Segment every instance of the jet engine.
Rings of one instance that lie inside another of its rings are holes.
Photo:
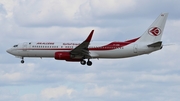
[[[69,62],[77,62],[82,61],[82,58],[73,58],[73,56],[70,56],[72,55],[68,52],[56,52],[54,58],[57,60],[65,60]]]
[[[71,56],[69,52],[56,52],[54,58],[57,60],[70,60],[71,58]]]

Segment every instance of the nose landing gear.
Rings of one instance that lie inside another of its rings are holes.
[[[23,65],[24,61],[24,57],[23,56],[21,62]]]

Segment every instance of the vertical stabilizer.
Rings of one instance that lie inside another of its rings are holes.
[[[158,17],[150,26],[144,33],[137,41],[138,42],[139,42],[154,43],[160,41],[161,41],[161,39],[165,25],[167,19],[168,13],[163,13],[158,16]]]

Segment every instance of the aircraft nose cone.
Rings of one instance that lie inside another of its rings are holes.
[[[6,52],[11,54],[11,49],[7,49],[9,50],[6,50]]]

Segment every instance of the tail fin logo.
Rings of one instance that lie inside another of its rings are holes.
[[[157,36],[161,34],[161,29],[157,27],[153,27],[149,29],[149,34],[153,36]]]

